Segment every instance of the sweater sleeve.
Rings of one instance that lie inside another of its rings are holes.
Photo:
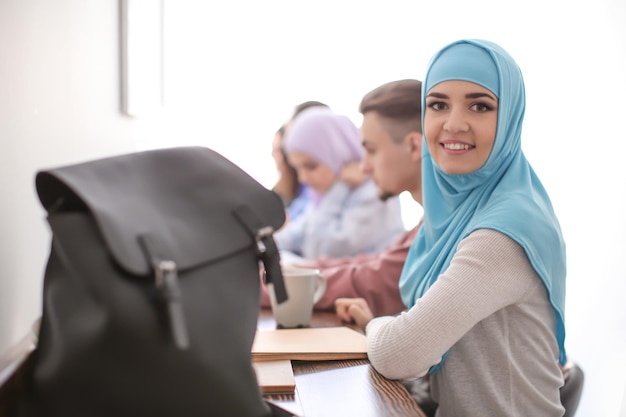
[[[396,317],[374,318],[366,327],[369,360],[381,374],[391,379],[412,378],[425,375],[430,367],[438,363],[444,354],[474,326],[482,320],[500,309],[521,299],[536,283],[530,279],[518,276],[517,271],[528,271],[529,262],[522,248],[507,236],[493,230],[482,229],[472,233],[460,243],[448,269],[443,273],[426,293],[410,310]]]
[[[282,251],[287,251],[292,252],[297,255],[302,255],[303,243],[305,234],[306,220],[307,213],[304,213],[295,219],[290,221],[273,236],[277,246]]]

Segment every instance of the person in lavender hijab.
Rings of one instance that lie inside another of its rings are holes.
[[[358,129],[346,116],[339,115],[327,108],[314,107],[304,111],[294,119],[284,138],[284,146],[289,163],[295,168],[301,181],[310,188],[311,199],[301,216],[285,225],[274,237],[282,254],[291,253],[306,259],[315,259],[321,257],[342,257],[379,252],[393,242],[404,232],[399,199],[395,197],[382,201],[378,196],[377,187],[370,177],[357,184],[342,179],[344,167],[361,161],[364,155]]]

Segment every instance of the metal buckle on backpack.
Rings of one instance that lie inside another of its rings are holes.
[[[180,349],[185,349],[189,347],[189,338],[186,323],[182,306],[182,293],[178,277],[176,263],[169,260],[161,260],[156,263],[155,268],[155,283],[161,294],[166,304],[166,312],[169,318],[170,329],[172,338],[176,346]]]
[[[257,249],[258,254],[264,254],[267,249],[265,245],[262,240],[266,238],[271,236],[275,231],[273,227],[269,226],[265,226],[257,231],[255,237]]]
[[[166,283],[166,275],[173,274],[177,275],[176,267],[176,263],[172,261],[168,260],[157,261],[159,262],[155,266],[155,283],[157,288],[162,289]]]

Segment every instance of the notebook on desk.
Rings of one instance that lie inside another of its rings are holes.
[[[261,389],[262,394],[294,394],[295,390],[295,378],[290,360],[277,360],[273,361],[253,362],[254,369],[257,376],[258,384]]]
[[[257,330],[252,349],[252,357],[254,362],[272,360],[303,360],[307,361],[330,360],[367,359],[366,335],[347,327],[328,327],[326,328],[280,329],[272,330]]]

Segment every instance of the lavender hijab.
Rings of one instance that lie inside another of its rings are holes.
[[[361,145],[359,131],[355,124],[346,116],[336,114],[328,108],[314,107],[301,112],[293,121],[284,139],[284,148],[287,153],[298,152],[305,154],[326,166],[337,175],[340,171],[347,163],[359,161],[363,158],[364,152]]]

